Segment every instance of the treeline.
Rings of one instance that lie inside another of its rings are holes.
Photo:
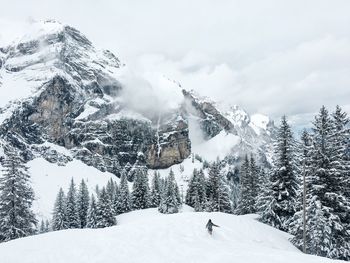
[[[349,119],[338,105],[331,115],[323,106],[313,121],[311,130],[303,132],[299,142],[295,139],[286,117],[282,117],[278,132],[273,159],[273,165],[271,169],[264,169],[257,167],[253,158],[246,157],[240,169],[240,196],[236,212],[240,214],[253,213],[259,213],[261,221],[279,229],[293,234],[292,243],[302,250],[303,246],[303,213],[306,212],[306,253],[337,259],[350,260],[350,165],[349,146],[350,140]],[[305,175],[305,212],[303,206],[304,188],[303,179]]]
[[[145,169],[137,169],[134,175],[134,181],[130,192],[125,172],[121,175],[120,184],[110,178],[106,186],[100,189],[96,186],[96,195],[90,194],[88,189],[84,180],[81,181],[78,190],[72,178],[72,181],[66,195],[62,188],[58,192],[53,211],[52,226],[52,231],[75,228],[100,228],[112,226],[117,224],[116,217],[117,215],[134,210],[156,207],[162,213],[177,213],[181,204],[181,199],[178,186],[175,180],[174,174],[171,170],[168,178],[162,179],[158,173],[154,173],[150,188],[147,173]]]

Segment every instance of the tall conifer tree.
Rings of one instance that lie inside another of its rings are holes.
[[[79,216],[80,228],[82,228],[86,227],[87,222],[87,218],[89,207],[89,201],[90,203],[89,196],[89,192],[86,184],[84,180],[83,178],[80,184],[77,201],[78,211]]]
[[[56,231],[58,230],[67,229],[68,225],[66,213],[66,198],[64,192],[62,188],[60,188],[58,193],[56,199],[54,206],[52,224],[52,230]]]
[[[29,182],[30,176],[22,158],[15,151],[5,147],[5,152],[6,158],[4,159],[2,164],[3,168],[3,175],[0,179],[0,241],[8,241],[13,239],[27,236],[35,233],[37,221],[34,214],[31,209],[34,198],[34,193]]]
[[[73,179],[72,177],[70,186],[67,194],[66,201],[66,213],[68,228],[80,228],[80,223],[78,209],[77,200],[77,196],[75,184]]]

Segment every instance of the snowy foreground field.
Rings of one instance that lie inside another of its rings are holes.
[[[252,215],[246,216],[240,216],[218,213],[192,213],[189,207],[185,207],[182,213],[167,215],[158,213],[156,209],[150,209],[132,212],[118,216],[118,226],[102,229],[65,230],[20,239],[0,244],[0,262],[13,263],[67,263],[71,262],[78,263],[149,263],[187,263],[191,262],[250,263],[309,263],[342,262],[314,256],[304,255],[289,243],[287,234],[256,221]],[[206,231],[205,224],[210,217],[220,228],[214,228],[214,233],[211,237]]]

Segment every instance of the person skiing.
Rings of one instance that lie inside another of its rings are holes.
[[[213,226],[218,227],[220,227],[218,225],[214,224],[211,220],[210,218],[207,224],[206,223],[206,228],[207,228],[210,235],[212,235],[213,227]]]

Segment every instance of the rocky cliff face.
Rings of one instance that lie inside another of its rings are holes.
[[[19,95],[0,107],[0,135],[6,142],[19,149],[27,161],[38,155],[53,161],[52,155],[47,154],[49,147],[40,147],[47,142],[63,146],[71,151],[72,156],[103,171],[107,170],[116,174],[121,166],[145,165],[151,168],[165,168],[180,162],[190,154],[190,145],[187,121],[181,117],[181,111],[176,112],[167,117],[167,122],[155,122],[145,117],[140,113],[132,112],[119,98],[120,91],[124,88],[118,81],[118,74],[123,66],[111,52],[96,50],[90,41],[77,30],[54,21],[46,21],[40,25],[38,30],[11,46],[2,48],[0,79],[2,79],[0,88],[9,94],[13,85],[22,85]],[[59,159],[70,161],[66,156]]]
[[[157,130],[155,141],[147,150],[146,159],[148,164],[152,167],[167,168],[174,164],[180,163],[191,154],[191,143],[189,139],[189,133],[187,120],[183,116],[174,114],[171,118],[171,115],[166,123],[161,124]]]

